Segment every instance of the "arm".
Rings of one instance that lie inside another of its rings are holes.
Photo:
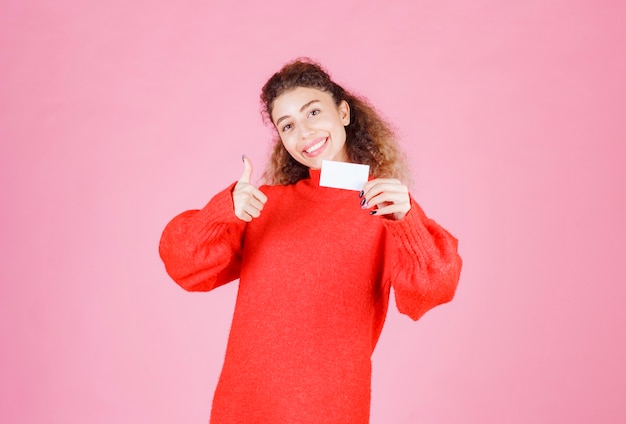
[[[234,214],[232,194],[235,184],[214,196],[203,209],[187,211],[175,217],[166,227],[160,240],[159,251],[167,272],[180,286],[189,291],[208,291],[238,278],[240,270],[242,243],[242,238],[247,224]]]
[[[416,320],[430,309],[440,304],[448,302],[453,298],[459,279],[462,261],[457,251],[458,241],[443,228],[426,216],[418,204],[411,198],[411,208],[401,220],[382,218],[387,231],[384,279],[385,284],[389,284],[394,288],[397,306],[400,312],[405,314]]]

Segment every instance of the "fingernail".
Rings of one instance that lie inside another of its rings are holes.
[[[359,196],[361,199],[363,197],[364,193],[363,189],[362,191],[361,189]]]
[[[375,210],[371,211],[369,213],[370,215],[374,215],[378,212]]]
[[[361,207],[362,206],[365,204],[366,200],[367,199],[363,198],[360,203]]]
[[[243,163],[244,162],[245,162],[246,155],[244,154],[242,154],[241,158]]]

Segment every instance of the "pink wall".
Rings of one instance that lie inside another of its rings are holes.
[[[2,1],[0,17],[0,141],[1,251],[0,260],[0,421],[4,423],[205,423],[223,356],[236,289],[235,283],[209,294],[187,294],[168,279],[157,255],[157,241],[166,222],[182,209],[198,207],[241,174],[240,154],[245,153],[262,169],[270,134],[258,115],[258,92],[267,77],[290,58],[307,54],[322,61],[339,81],[369,97],[398,127],[413,166],[414,194],[428,213],[458,236],[465,263],[457,299],[414,323],[393,308],[374,357],[372,423],[619,423],[626,417],[626,344],[623,334],[626,292],[624,204],[626,113],[625,3],[614,1],[386,1],[384,10],[375,2],[321,0],[317,2],[292,3],[270,0],[252,8],[201,1],[166,2]]]

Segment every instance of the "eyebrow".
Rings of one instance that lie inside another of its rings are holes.
[[[299,112],[302,112],[308,107],[312,104],[316,102],[320,102],[320,100],[316,99],[310,101],[305,104],[300,108]],[[278,126],[281,121],[288,118],[288,115],[284,115],[286,116],[283,116],[276,121],[275,125]]]

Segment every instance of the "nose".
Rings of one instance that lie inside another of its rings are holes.
[[[301,138],[308,138],[313,132],[313,131],[306,121],[300,124],[300,132]]]

